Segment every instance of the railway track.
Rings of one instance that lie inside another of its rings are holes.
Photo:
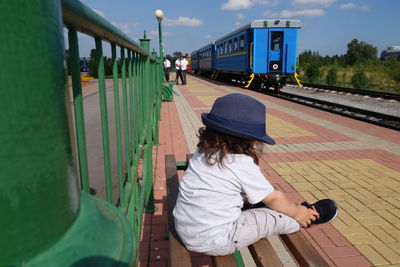
[[[279,98],[298,103],[322,110],[341,115],[363,121],[373,124],[392,129],[400,131],[400,117],[366,110],[353,107],[336,103],[293,94],[285,92],[281,92],[277,93],[271,90],[267,93]]]
[[[256,91],[276,97],[308,106],[318,109],[355,119],[376,125],[400,131],[400,116],[395,116],[388,114],[366,110],[367,109],[357,108],[352,106],[339,104],[332,101],[338,102],[336,98],[331,101],[322,100],[281,91],[277,93],[273,90],[260,89]],[[338,87],[332,87],[326,86],[324,90],[329,90],[332,94],[332,91],[337,91],[360,95],[392,100],[400,102],[400,95],[376,92],[363,90],[359,90],[350,88],[339,88],[344,90],[339,90]],[[200,78],[212,82],[216,81],[202,77]],[[305,86],[309,86],[311,84],[302,84]],[[345,90],[347,89],[351,89],[351,92]],[[339,96],[343,98],[347,96]]]
[[[362,89],[357,89],[345,87],[340,87],[327,85],[319,84],[306,83],[302,83],[304,87],[315,88],[315,89],[326,90],[332,92],[338,92],[349,93],[355,95],[360,95],[383,99],[400,101],[400,94],[396,94],[383,92],[374,91]],[[298,85],[294,83],[290,84],[296,85]]]

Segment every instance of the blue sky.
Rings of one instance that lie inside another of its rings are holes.
[[[317,51],[322,55],[346,54],[347,44],[354,38],[371,44],[378,48],[378,54],[389,46],[400,45],[400,0],[194,0],[150,0],[146,1],[120,0],[82,0],[85,4],[107,19],[136,41],[143,36],[143,30],[147,31],[148,37],[152,39],[152,46],[158,53],[158,25],[154,15],[155,9],[162,9],[165,16],[163,23],[164,54],[171,54],[176,51],[187,52],[189,53],[222,36],[256,19],[297,19],[302,21],[303,26],[299,33],[299,44],[301,52],[305,50]],[[81,56],[88,56],[90,49],[94,47],[94,43],[91,38],[80,36]],[[110,54],[105,50],[106,55]]]

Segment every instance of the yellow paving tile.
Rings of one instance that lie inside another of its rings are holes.
[[[344,226],[340,228],[340,231],[343,235],[348,236],[360,234],[370,234],[370,231],[366,228],[362,226]]]
[[[370,245],[376,250],[387,260],[391,263],[394,264],[400,263],[400,255],[392,250],[391,248],[386,245],[382,243],[375,243]]]
[[[344,221],[339,218],[341,217],[338,217],[332,222],[331,223],[334,227],[340,231],[341,231],[342,228],[348,227],[348,225],[343,222]]]
[[[371,232],[379,239],[383,242],[396,242],[396,239],[395,239],[384,231],[378,226],[366,226],[367,230]]]
[[[346,237],[353,245],[366,244],[370,244],[377,243],[381,242],[371,233],[367,233],[369,234],[357,234],[346,236]]]
[[[331,224],[344,235],[347,240],[358,248],[375,265],[384,265],[397,264],[400,257],[399,247],[400,239],[400,177],[400,173],[370,159],[360,159],[356,160],[331,160],[296,162],[286,162],[282,164],[271,165],[278,174],[291,176],[287,181],[310,202],[317,199],[328,198],[335,199],[340,209],[338,216]]]
[[[400,209],[388,209],[389,212],[395,216],[400,219]]]
[[[393,205],[394,207],[399,208],[400,208],[400,201],[395,198],[391,197],[383,197],[383,199]]]
[[[294,183],[291,183],[291,184],[296,190],[297,191],[310,191],[317,190],[317,188],[315,186],[308,182],[298,182]]]
[[[304,129],[296,126],[293,124],[272,115],[269,115],[269,116],[266,122],[266,128],[268,129],[268,133],[272,138],[287,137],[296,137],[315,136],[317,135]]]
[[[389,262],[373,248],[369,245],[356,245],[356,247],[362,254],[367,255],[368,255],[368,260],[369,260],[376,266],[389,264]]]
[[[385,224],[380,226],[380,228],[381,228],[387,233],[391,236],[398,241],[400,241],[400,233],[399,229],[394,226],[390,224]]]
[[[219,96],[197,96],[198,99],[206,106],[212,106],[215,101]]]
[[[346,225],[351,226],[360,226],[361,224],[351,216],[347,213],[344,211],[340,211],[339,215],[338,215]]]
[[[357,199],[350,199],[345,201],[347,201],[347,202],[355,208],[360,211],[365,210],[369,209],[361,202]]]
[[[188,88],[188,91],[194,94],[209,94],[218,93],[218,91],[214,89],[207,87],[190,87],[192,88]]]
[[[379,210],[379,215],[383,218],[389,223],[400,223],[400,218],[396,216],[390,211],[394,209],[389,210],[385,210],[381,209],[383,210]],[[400,211],[400,209],[398,209],[394,211]]]
[[[319,199],[312,195],[311,193],[307,192],[302,192],[301,194],[308,203],[313,203],[319,200]]]

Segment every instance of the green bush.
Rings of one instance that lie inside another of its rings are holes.
[[[331,68],[328,72],[326,76],[326,81],[328,85],[336,85],[337,83],[337,73],[335,69]]]
[[[351,83],[353,87],[360,89],[365,89],[369,87],[370,82],[368,78],[364,73],[359,71],[360,72],[357,72],[352,76]]]
[[[312,64],[308,66],[305,73],[307,79],[312,83],[318,80],[318,79],[321,75],[321,73],[317,65],[313,64]]]

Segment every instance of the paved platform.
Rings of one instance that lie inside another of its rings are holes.
[[[174,102],[163,102],[161,113],[160,132],[160,145],[154,149],[155,169],[155,181],[154,190],[157,213],[145,215],[141,249],[140,266],[168,266],[169,251],[168,242],[165,238],[167,217],[165,204],[166,189],[164,167],[164,155],[174,153],[178,161],[184,161],[186,153],[193,153],[196,149],[198,128],[202,126],[199,114],[209,111],[215,99],[228,93],[239,92],[253,96],[267,106],[267,128],[269,133],[278,143],[273,146],[264,145],[264,152],[260,166],[266,177],[281,190],[287,193],[292,200],[298,202],[305,200],[311,202],[323,198],[332,198],[336,200],[340,208],[339,216],[333,223],[312,227],[303,231],[313,244],[333,266],[400,266],[400,132],[369,124],[286,101],[255,92],[212,82],[188,75],[188,86],[175,86]],[[272,238],[274,246],[287,267],[296,265],[277,238]],[[193,266],[211,266],[210,258],[193,252]],[[253,266],[250,261],[245,266]],[[247,261],[246,250],[243,254]]]

